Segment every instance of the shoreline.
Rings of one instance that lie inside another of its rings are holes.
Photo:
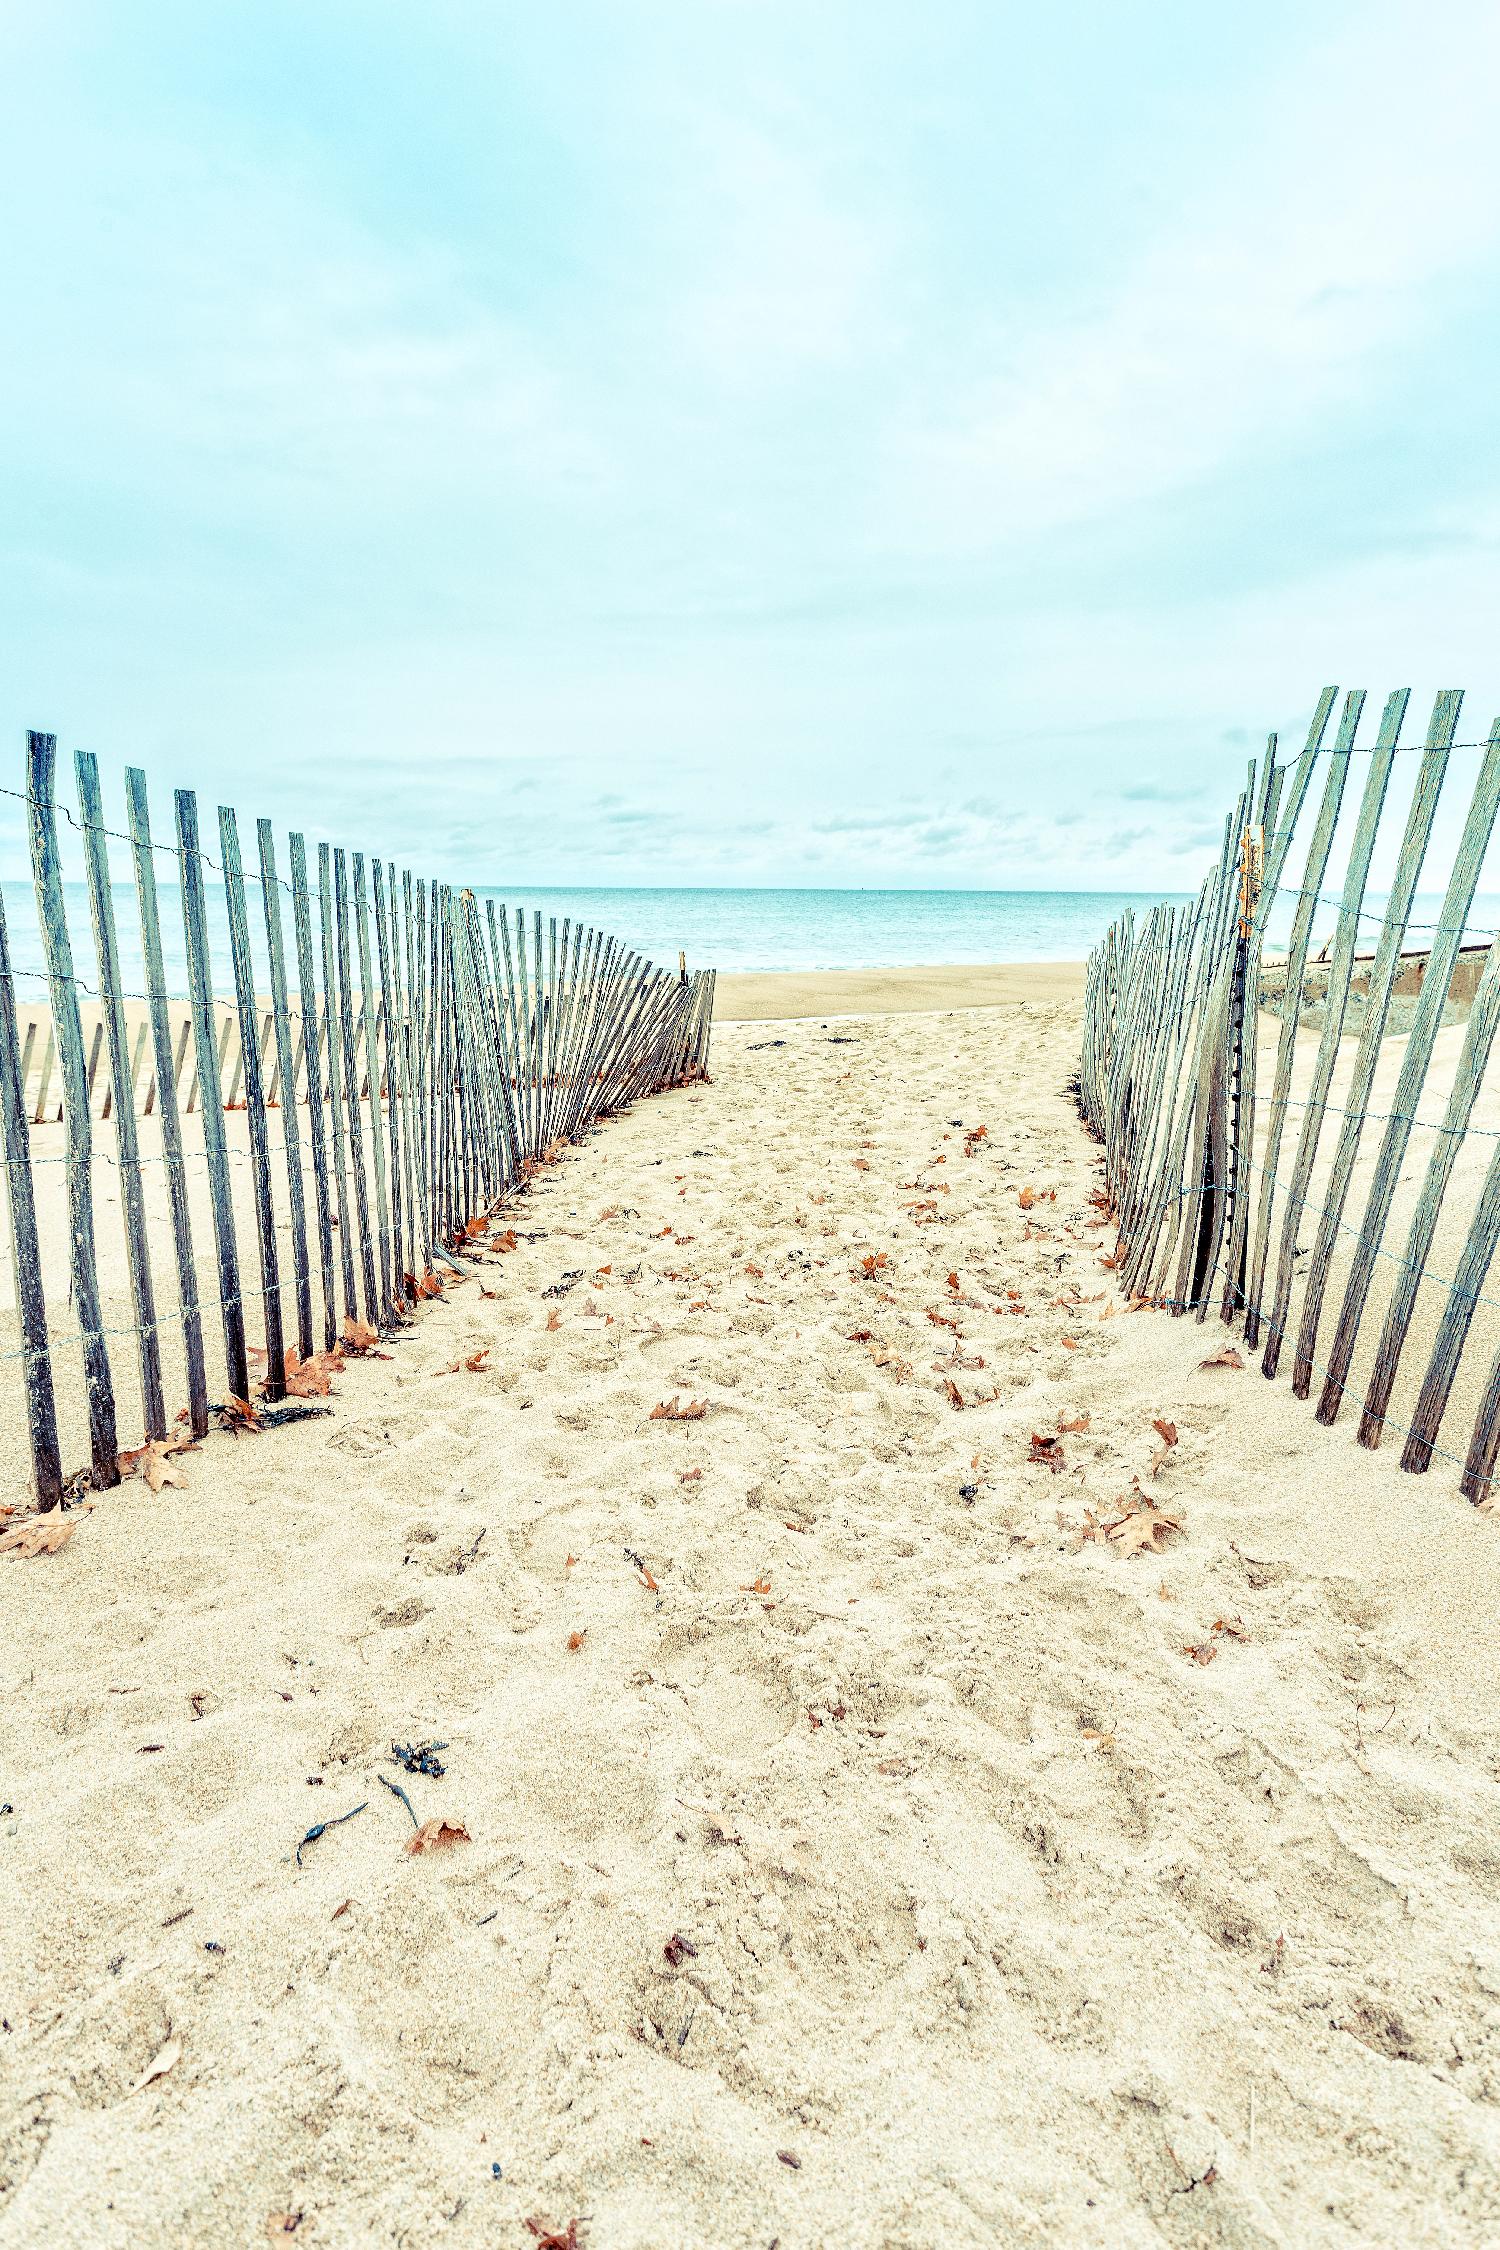
[[[1086,970],[1083,960],[977,964],[925,964],[844,969],[718,972],[715,992],[714,1023],[788,1021],[833,1015],[883,1016],[986,1008],[1032,1002],[1051,1004],[1082,1000]]]

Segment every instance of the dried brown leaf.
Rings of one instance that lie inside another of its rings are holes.
[[[405,1849],[408,1855],[419,1855],[448,1848],[472,1840],[463,1824],[448,1822],[440,1818],[433,1818],[422,1824],[408,1840]]]
[[[1107,1526],[1110,1539],[1119,1554],[1128,1556],[1137,1552],[1158,1553],[1157,1541],[1183,1529],[1179,1520],[1157,1509],[1153,1503],[1144,1499],[1126,1515]]]
[[[172,1457],[178,1453],[198,1449],[196,1442],[184,1437],[170,1436],[163,1440],[150,1439],[142,1446],[117,1455],[117,1466],[122,1477],[130,1476],[139,1467],[152,1491],[158,1493],[166,1486],[186,1489],[187,1479],[173,1464]]]
[[[578,2234],[578,2219],[572,2218],[564,2225],[555,2225],[533,2214],[524,2223],[536,2239],[537,2250],[580,2250]]]
[[[680,1402],[680,1394],[674,1394],[670,1400],[660,1402],[650,1410],[649,1419],[655,1421],[685,1421],[703,1419],[707,1410],[707,1401],[689,1398],[685,1405]]]
[[[12,1524],[0,1534],[0,1554],[10,1553],[26,1559],[57,1552],[71,1537],[76,1527],[76,1521],[55,1511],[48,1514],[29,1517]]]

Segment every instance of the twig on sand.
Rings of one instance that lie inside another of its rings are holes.
[[[296,1848],[296,1865],[301,1869],[303,1849],[323,1836],[329,1829],[342,1824],[368,1808],[367,1800],[343,1814],[316,1824],[308,1830]]]
[[[420,1823],[407,1793],[402,1786],[391,1781],[381,1773],[375,1777],[393,1794],[397,1796],[406,1808],[412,1821],[414,1828],[420,1828]]]

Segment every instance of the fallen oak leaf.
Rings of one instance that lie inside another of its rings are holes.
[[[1157,1475],[1179,1440],[1176,1424],[1162,1417],[1155,1417],[1152,1425],[1163,1441],[1153,1452],[1150,1472],[1153,1478]]]
[[[568,1650],[576,1652],[583,1647],[587,1628],[571,1632],[568,1636],[565,1644]]]
[[[560,1329],[561,1323],[560,1316],[557,1306],[551,1306],[548,1311],[545,1326],[546,1332],[554,1332]]]
[[[1054,1472],[1060,1471],[1066,1464],[1060,1440],[1056,1435],[1033,1432],[1030,1439],[1029,1462],[1044,1465]]]
[[[195,1441],[172,1435],[164,1440],[148,1439],[143,1446],[117,1454],[117,1466],[122,1477],[132,1475],[138,1466],[152,1491],[157,1494],[167,1485],[186,1490],[188,1481],[173,1464],[172,1456],[182,1452],[199,1449]]]
[[[1202,1644],[1184,1644],[1183,1653],[1200,1666],[1206,1666],[1215,1660],[1218,1652],[1217,1644],[1211,1640]]]
[[[1182,1531],[1181,1521],[1157,1509],[1152,1502],[1146,1501],[1141,1505],[1107,1527],[1110,1539],[1118,1552],[1126,1556],[1139,1552],[1158,1553],[1157,1539]]]
[[[950,1405],[955,1411],[964,1410],[966,1403],[961,1392],[951,1376],[944,1379],[944,1392]]]
[[[462,1364],[465,1370],[474,1373],[485,1372],[493,1347],[484,1347],[465,1358]]]
[[[0,1536],[0,1553],[11,1553],[26,1559],[59,1551],[71,1537],[76,1527],[75,1520],[54,1512],[23,1519],[9,1526]]]
[[[525,2224],[536,2239],[537,2250],[579,2250],[577,2218],[571,2219],[563,2226],[556,2226],[534,2214],[526,2219]]]
[[[286,1392],[293,1397],[321,1397],[331,1394],[333,1374],[342,1370],[342,1355],[336,1345],[332,1350],[315,1354],[304,1361],[294,1348],[288,1348],[284,1355],[284,1381]]]
[[[345,1316],[342,1329],[343,1344],[346,1351],[357,1356],[362,1356],[372,1352],[378,1341],[377,1330],[351,1316]]]
[[[1225,1368],[1242,1371],[1245,1363],[1237,1348],[1227,1344],[1221,1350],[1200,1362],[1200,1368],[1206,1370]]]
[[[449,1848],[459,1843],[472,1841],[465,1827],[460,1823],[451,1823],[436,1817],[422,1824],[408,1840],[404,1848],[407,1855],[418,1855]]]
[[[771,1583],[768,1577],[762,1576],[748,1585],[742,1584],[740,1590],[759,1595],[768,1594],[771,1590]]]
[[[655,1421],[684,1421],[701,1419],[705,1416],[708,1401],[689,1399],[685,1405],[680,1404],[680,1394],[674,1394],[670,1401],[661,1401],[651,1409],[648,1419]]]
[[[1091,1416],[1088,1412],[1078,1416],[1070,1417],[1060,1415],[1057,1422],[1057,1429],[1060,1434],[1073,1434],[1085,1431],[1090,1427]]]

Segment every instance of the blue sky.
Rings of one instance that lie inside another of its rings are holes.
[[[1500,499],[1494,406],[1500,279],[1500,12],[1487,5],[1006,5],[1003,0],[572,0],[554,8],[441,0],[49,5],[0,17],[6,340],[0,359],[0,720],[12,745],[30,723],[171,783],[475,882],[1195,885],[1246,756],[1272,725],[1294,736],[1324,679],[1371,687],[1468,685],[1470,735],[1499,695]],[[16,824],[0,821],[0,866],[19,873]]]

